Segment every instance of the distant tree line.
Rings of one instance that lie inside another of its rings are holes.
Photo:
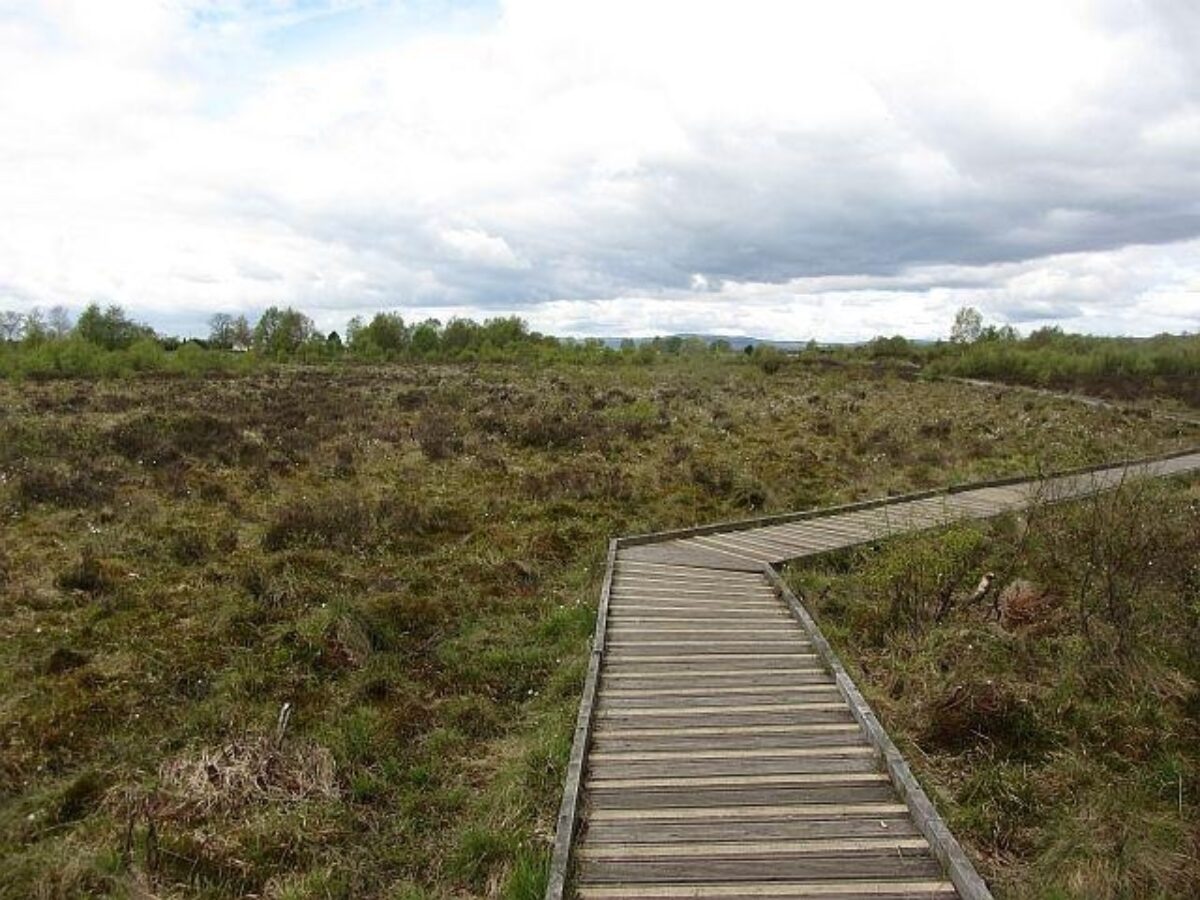
[[[465,318],[408,322],[396,312],[377,312],[369,320],[355,316],[341,333],[323,333],[307,315],[291,307],[269,307],[253,323],[243,314],[219,313],[210,317],[208,337],[187,339],[158,335],[148,326],[131,318],[120,306],[91,304],[74,321],[65,306],[25,312],[0,311],[0,375],[37,377],[111,375],[150,371],[194,373],[247,371],[274,362],[329,363],[424,361],[565,361],[649,364],[664,358],[735,357],[729,340],[678,336],[622,341],[616,348],[596,339],[578,340],[542,335],[517,316],[499,317],[480,322]],[[1200,406],[1200,335],[1163,335],[1146,339],[1098,337],[1066,333],[1056,327],[1041,328],[1022,338],[1011,325],[986,324],[979,311],[967,306],[956,313],[946,341],[917,342],[898,335],[877,337],[861,346],[819,345],[814,341],[792,355],[766,344],[744,347],[746,357],[769,375],[792,363],[865,361],[919,367],[928,374],[962,376],[1121,395],[1165,393]]]
[[[113,376],[139,372],[206,373],[247,371],[269,363],[294,362],[317,364],[340,361],[374,363],[409,361],[551,361],[652,363],[664,357],[732,354],[728,341],[675,337],[623,342],[615,348],[598,339],[575,340],[539,334],[518,316],[500,317],[479,322],[457,316],[444,323],[431,318],[409,324],[398,312],[378,312],[368,320],[357,316],[348,322],[344,335],[336,331],[322,333],[309,316],[291,307],[269,307],[253,322],[244,314],[219,313],[210,317],[208,337],[184,339],[156,334],[152,328],[131,318],[119,305],[90,304],[74,321],[66,307],[24,312],[0,311],[0,376],[32,377]],[[764,369],[777,367],[775,350],[759,348],[754,359],[771,362]]]

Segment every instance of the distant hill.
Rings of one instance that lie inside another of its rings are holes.
[[[685,339],[699,339],[706,342],[721,340],[727,341],[734,350],[740,351],[748,346],[769,345],[784,351],[796,351],[806,346],[807,342],[803,341],[779,341],[743,335],[681,333],[674,335],[662,335],[661,338],[677,337]],[[626,338],[605,337],[600,339],[608,346],[617,348]],[[633,337],[636,343],[642,343],[652,341],[655,337]],[[823,342],[822,346],[847,346]]]
[[[786,352],[793,352],[801,350],[808,346],[809,341],[785,340],[776,340],[745,335],[733,335],[702,333],[680,333],[672,335],[657,336],[663,339],[674,337],[686,339],[698,339],[710,343],[717,340],[727,341],[734,350],[740,351],[749,346],[768,345]],[[869,341],[817,341],[816,345],[823,349],[854,348],[866,345]],[[617,348],[627,338],[611,337],[603,337],[599,339],[607,346]],[[908,339],[910,344],[917,346],[928,346],[937,342],[930,339]],[[629,338],[639,344],[654,340],[654,336]]]

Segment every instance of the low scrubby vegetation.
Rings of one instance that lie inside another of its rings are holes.
[[[1145,339],[1096,337],[1064,333],[1057,328],[1046,328],[1021,339],[1015,337],[980,339],[961,346],[947,345],[930,352],[929,373],[991,380],[1068,391],[1116,399],[1173,398],[1200,409],[1200,335],[1166,335]]]
[[[979,477],[1074,465],[1180,447],[1189,439],[1185,426],[1041,397],[993,396],[954,383],[917,383],[908,371],[884,366],[760,365],[753,355],[680,350],[646,366],[571,361],[547,365],[396,363],[375,367],[270,366],[240,377],[20,380],[0,383],[0,896],[537,897],[541,889],[608,536],[822,504]]]
[[[1200,886],[1200,811],[1196,791],[1200,776],[1200,481],[1128,483],[1119,490],[1061,506],[1037,506],[1022,516],[964,525],[824,557],[788,575],[811,608],[961,841],[969,846],[998,898],[1051,897],[1114,898],[1195,896]]]

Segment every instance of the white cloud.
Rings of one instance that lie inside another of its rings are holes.
[[[821,4],[510,0],[497,10],[419,18],[407,7],[375,3],[224,0],[6,3],[0,4],[0,305],[115,300],[146,316],[198,325],[213,310],[295,302],[329,323],[354,310],[398,306],[411,314],[524,314],[543,330],[618,334],[718,329],[796,337],[865,337],[877,331],[940,335],[956,303],[975,302],[997,320],[1144,332],[1200,327],[1195,236],[1200,235],[1200,72],[1187,34],[1200,36],[1200,12],[1185,3],[1143,6],[1135,16],[1108,2],[964,4],[954,2]]]
[[[439,232],[440,239],[452,252],[465,262],[474,263],[489,267],[517,269],[528,268],[528,263],[520,259],[502,237],[490,235],[481,229],[471,228],[446,228]]]

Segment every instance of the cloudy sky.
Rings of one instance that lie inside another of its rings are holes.
[[[293,303],[332,329],[356,313],[395,308],[407,317],[520,314],[544,332],[610,335],[703,331],[795,338],[855,339],[896,332],[924,338],[946,334],[955,308],[969,304],[1024,331],[1048,323],[1100,334],[1200,330],[1200,3],[1177,2],[861,2],[605,0],[502,0],[495,2],[305,0],[0,0],[0,309],[113,301],[166,330],[201,333],[210,313]]]

